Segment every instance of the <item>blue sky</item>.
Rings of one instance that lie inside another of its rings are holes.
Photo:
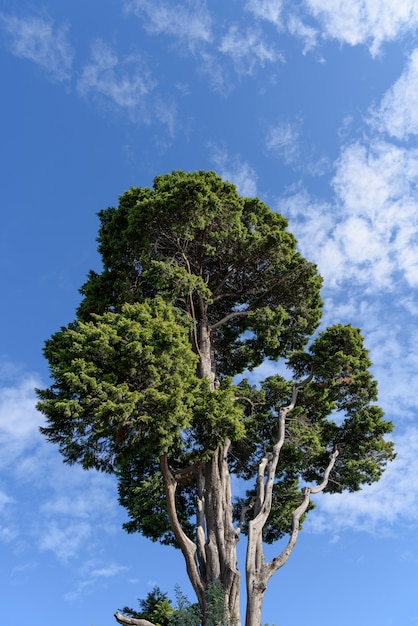
[[[166,0],[0,1],[1,139],[1,206],[0,253],[2,292],[0,351],[0,602],[2,623],[14,626],[56,624],[63,626],[111,626],[114,611],[145,596],[156,583],[172,596],[176,582],[190,592],[179,553],[123,532],[124,511],[117,505],[115,482],[109,477],[64,466],[57,451],[37,433],[43,418],[35,412],[33,387],[48,385],[48,372],[41,353],[44,340],[74,318],[79,288],[90,268],[101,268],[95,245],[99,210],[117,204],[118,196],[131,186],[151,186],[154,176],[176,169],[211,169],[235,183],[243,195],[255,195],[286,216],[304,255],[318,264],[324,279],[324,322],[350,322],[362,328],[380,386],[380,403],[395,426],[397,457],[379,483],[357,494],[319,497],[290,561],[272,580],[265,602],[264,622],[288,626],[309,622],[310,626],[417,626],[418,522],[418,427],[417,422],[418,314],[418,5],[415,0],[226,0],[175,2]],[[267,363],[254,376],[263,376],[273,368]]]

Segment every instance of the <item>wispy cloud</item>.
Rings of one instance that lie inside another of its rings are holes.
[[[53,479],[44,474],[44,489],[38,491],[37,509],[31,532],[40,550],[53,552],[57,559],[65,562],[81,554],[89,554],[90,537],[107,536],[114,533],[119,524],[115,520],[118,513],[117,496],[115,482],[111,477],[93,471],[85,472],[79,466],[72,467],[64,466],[56,450],[50,449],[48,469],[53,475]],[[45,442],[45,447],[50,445]]]
[[[108,44],[101,40],[96,40],[91,46],[91,61],[85,65],[77,84],[78,91],[82,96],[87,97],[91,94],[120,109],[127,110],[135,117],[144,114],[144,99],[155,88],[156,83],[140,56],[132,55],[121,58]]]
[[[197,0],[179,4],[175,4],[162,0],[130,0],[124,4],[126,11],[133,14],[142,19],[145,30],[156,35],[164,34],[173,37],[193,51],[198,45],[212,41],[212,21],[205,2]]]
[[[83,565],[79,582],[74,590],[65,594],[64,599],[68,601],[73,601],[94,588],[97,589],[98,585],[105,583],[105,581],[111,578],[117,578],[126,572],[129,569],[125,566],[113,563],[100,567],[94,562],[88,562]]]
[[[376,139],[367,144],[356,142],[345,147],[336,164],[336,172],[332,183],[335,193],[333,205],[319,202],[302,192],[289,198],[281,203],[281,211],[294,218],[294,229],[306,255],[318,263],[321,271],[329,283],[340,284],[350,281],[361,285],[371,293],[392,287],[401,276],[413,287],[418,286],[418,193],[415,182],[418,175],[418,149],[410,150]]]
[[[301,119],[293,122],[280,121],[269,127],[266,136],[265,144],[267,149],[281,158],[287,163],[292,163],[298,158],[300,151],[300,143]]]
[[[401,76],[388,91],[383,98],[381,104],[372,113],[371,123],[376,128],[382,132],[386,132],[391,136],[401,140],[406,139],[411,135],[418,135],[418,49],[415,49],[411,55],[408,64]]]
[[[41,417],[35,408],[35,399],[34,388],[40,384],[39,378],[35,375],[22,371],[12,364],[3,361],[0,368],[0,467],[7,468],[12,464],[16,466],[20,464],[21,456],[40,441],[40,436],[37,431],[41,421]],[[19,458],[19,464],[15,463]]]
[[[65,25],[56,27],[53,21],[48,17],[31,16],[21,17],[0,13],[0,25],[7,34],[9,48],[15,56],[30,60],[43,68],[54,81],[66,81],[70,80],[74,53],[68,38],[69,27]]]
[[[379,52],[383,43],[392,41],[408,32],[414,32],[418,25],[418,6],[415,0],[381,0],[377,2],[373,0],[306,0],[305,4],[311,14],[318,20],[323,30],[323,35],[351,45],[363,44],[368,46],[372,55],[376,56]]]
[[[255,170],[250,166],[248,162],[244,161],[238,156],[231,157],[224,146],[210,144],[209,146],[211,153],[211,160],[214,164],[217,172],[221,177],[235,184],[239,193],[244,196],[249,197],[253,197],[257,195],[257,176]]]
[[[43,526],[39,534],[39,540],[38,544],[41,551],[52,551],[57,558],[65,562],[76,554],[88,540],[92,534],[92,525],[87,522],[81,522],[79,521],[61,524],[54,520]]]
[[[303,53],[305,54],[317,46],[320,33],[316,26],[307,23],[306,17],[300,9],[290,3],[286,3],[281,0],[248,0],[245,6],[246,10],[250,12],[259,20],[263,20],[273,25],[279,32],[288,31],[290,35],[300,40],[303,44]]]
[[[287,27],[290,34],[303,42],[303,53],[305,54],[318,46],[319,34],[318,29],[304,22],[301,17],[295,14],[291,14],[287,20]]]
[[[245,6],[245,8],[258,18],[265,20],[272,23],[279,29],[283,28],[283,6],[284,4],[282,0],[248,0]]]
[[[398,532],[404,526],[416,528],[418,524],[418,491],[413,488],[418,472],[418,429],[412,427],[399,436],[395,437],[397,457],[393,462],[389,464],[380,481],[364,488],[359,492],[330,495],[326,493],[316,499],[318,507],[312,514],[306,527],[312,530],[335,534],[346,529],[366,531],[375,535]]]
[[[222,38],[219,49],[224,54],[228,56],[232,59],[236,71],[241,74],[252,74],[257,66],[263,66],[268,63],[273,63],[279,61],[284,62],[283,57],[265,38],[261,30],[254,28],[249,28],[244,31],[240,30],[238,26],[234,25],[229,28],[227,32]]]
[[[38,429],[43,419],[36,409],[35,387],[43,387],[39,378],[10,363],[3,361],[0,365],[0,457],[2,473],[2,481],[0,493],[0,540],[10,541],[23,536],[31,536],[32,544],[42,551],[52,551],[59,560],[66,561],[80,552],[86,553],[90,537],[99,531],[105,534],[113,533],[115,529],[115,517],[118,511],[115,482],[109,477],[93,472],[86,473],[81,468],[64,466],[58,451],[41,436]]]

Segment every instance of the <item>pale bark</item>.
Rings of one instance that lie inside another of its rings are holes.
[[[153,623],[145,619],[140,618],[140,619],[125,616],[116,611],[114,615],[117,622],[123,626],[155,626]]]
[[[163,455],[160,459],[160,464],[166,496],[167,505],[167,509],[171,527],[179,547],[181,550],[186,563],[186,568],[188,575],[201,607],[205,607],[205,589],[197,566],[196,557],[197,548],[195,543],[186,535],[179,522],[177,514],[175,499],[175,492],[177,483],[169,469],[167,455]]]
[[[207,568],[207,583],[208,587],[214,580],[220,580],[225,593],[226,605],[229,617],[238,624],[240,619],[239,608],[240,574],[237,568],[236,548],[238,540],[238,534],[233,525],[232,499],[229,470],[227,463],[227,458],[230,442],[226,442],[225,446],[218,448],[213,457],[206,465],[205,479],[206,483],[206,542],[205,549]]]
[[[206,319],[203,319],[199,324],[198,332],[199,344],[199,354],[200,358],[199,367],[199,374],[202,379],[206,377],[209,381],[212,391],[215,387],[215,381],[216,375],[210,327]]]
[[[236,530],[233,525],[231,482],[227,460],[230,442],[226,442],[224,446],[219,446],[212,458],[196,469],[195,476],[197,489],[196,512],[196,532],[195,541],[191,540],[182,529],[177,516],[175,498],[177,481],[170,472],[166,455],[161,458],[161,467],[167,500],[167,508],[172,530],[185,559],[188,575],[197,597],[203,614],[203,624],[206,620],[207,590],[215,580],[220,580],[225,594],[226,609],[231,622],[239,626],[240,573],[237,568],[236,550],[243,519]],[[269,579],[287,560],[295,547],[300,527],[300,520],[308,508],[311,494],[324,490],[338,452],[333,454],[324,475],[323,483],[314,488],[303,488],[302,501],[293,513],[291,534],[287,545],[280,555],[269,563],[265,563],[262,534],[271,511],[276,472],[282,448],[284,444],[286,419],[296,405],[298,393],[312,378],[312,372],[305,380],[293,386],[292,397],[289,405],[280,409],[278,417],[278,436],[270,453],[266,454],[260,462],[256,482],[256,496],[251,505],[254,512],[253,517],[248,523],[248,538],[246,562],[246,579],[247,599],[246,626],[260,626],[264,593]],[[207,305],[200,296],[195,302],[190,296],[189,311],[196,324],[193,334],[194,347],[199,356],[198,372],[200,377],[208,380],[211,391],[216,390],[216,361],[212,340],[212,331],[236,317],[250,316],[251,311],[234,311],[210,326],[207,314]],[[149,626],[144,623],[136,626]]]
[[[262,547],[261,538],[256,544],[256,548],[261,552],[256,563],[256,571],[247,572],[247,603],[246,626],[260,626],[261,621],[263,597],[269,580],[277,570],[281,568],[288,560],[295,547],[300,529],[300,519],[306,512],[309,506],[311,494],[315,494],[319,493],[325,489],[328,483],[330,474],[335,464],[338,454],[338,450],[335,450],[332,454],[328,465],[325,471],[322,483],[314,487],[304,487],[301,492],[303,498],[301,503],[294,511],[292,515],[292,530],[287,544],[281,554],[274,558],[269,563],[265,563],[262,551]]]

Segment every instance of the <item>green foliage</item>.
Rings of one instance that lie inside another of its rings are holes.
[[[190,602],[187,597],[183,594],[178,586],[175,587],[175,592],[176,602],[174,607],[167,594],[163,593],[157,585],[143,600],[139,599],[140,611],[136,611],[128,607],[124,607],[121,612],[128,616],[139,619],[146,619],[158,626],[201,626],[202,622],[202,615],[198,605]],[[234,626],[227,617],[225,601],[225,595],[221,583],[216,579],[209,587],[207,593],[207,607],[206,626]]]
[[[143,600],[139,599],[140,611],[136,611],[128,607],[122,608],[122,613],[130,617],[138,619],[145,619],[151,622],[157,626],[169,626],[173,623],[172,620],[175,613],[176,612],[166,594],[162,592],[158,586],[155,586],[152,591],[148,593],[147,597]]]
[[[296,406],[286,418],[285,440],[276,474],[276,482],[269,521],[264,530],[264,540],[270,543],[290,532],[293,511],[301,502],[300,482],[307,484],[321,483],[332,452],[337,449],[339,453],[326,491],[333,493],[345,490],[354,491],[379,479],[388,461],[394,459],[393,444],[384,438],[392,429],[392,424],[384,419],[382,410],[374,404],[377,397],[377,385],[370,372],[371,363],[360,332],[349,325],[334,325],[320,333],[306,352],[295,351],[288,359],[288,365],[297,378],[311,376],[311,381],[299,390]],[[266,379],[259,388],[251,389],[245,379],[240,385],[239,395],[245,407],[246,417],[246,437],[234,444],[235,472],[247,481],[256,474],[257,467],[266,450],[271,448],[278,435],[278,418],[280,410],[291,403],[292,383],[277,374]],[[238,498],[235,503],[235,517],[239,519],[240,511],[253,500],[256,491],[249,489],[245,498]]]
[[[208,598],[207,602],[208,606],[207,613],[207,620],[206,622],[207,626],[234,626],[228,618],[225,599],[225,594],[221,582],[215,579],[209,587],[207,593]]]
[[[107,313],[93,316],[91,321],[72,324],[55,335],[46,343],[45,354],[49,361],[54,383],[49,390],[37,391],[41,400],[37,406],[47,417],[49,425],[41,429],[49,440],[59,444],[61,452],[68,463],[80,462],[84,468],[95,467],[100,470],[111,471],[131,454],[133,450],[141,449],[141,457],[158,456],[172,447],[179,441],[182,429],[187,428],[192,420],[195,395],[202,383],[195,375],[197,356],[193,353],[188,340],[188,328],[183,316],[172,306],[157,298],[140,304],[125,304],[120,313]]]
[[[183,594],[178,586],[175,587],[176,605],[175,610],[170,620],[170,626],[200,626],[202,622],[202,615],[198,604],[190,602],[187,597]]]
[[[155,178],[153,188],[132,188],[120,197],[119,207],[100,212],[99,250],[102,256],[104,269],[101,274],[91,272],[88,280],[81,290],[84,297],[78,311],[79,319],[88,320],[91,314],[120,309],[123,304],[161,295],[192,316],[206,305],[209,323],[218,322],[235,311],[252,313],[234,317],[213,332],[219,375],[234,375],[249,366],[254,367],[266,358],[278,358],[292,349],[302,348],[319,322],[321,302],[319,292],[321,281],[315,266],[306,261],[296,250],[296,240],[286,229],[287,221],[257,199],[239,197],[233,184],[223,181],[212,172],[176,172]]]
[[[240,197],[234,186],[210,172],[176,172],[155,178],[153,188],[132,188],[120,197],[119,207],[101,211],[98,242],[104,271],[90,273],[81,291],[83,298],[74,321],[47,340],[45,350],[53,382],[47,390],[39,390],[39,409],[46,415],[47,425],[41,429],[48,440],[58,445],[66,462],[117,473],[120,501],[131,519],[124,526],[130,532],[138,531],[154,540],[176,545],[167,517],[159,460],[167,452],[170,469],[177,482],[176,503],[180,524],[193,537],[196,508],[196,477],[221,443],[231,440],[230,469],[241,479],[254,481],[260,461],[277,440],[279,412],[291,402],[294,383],[309,376],[309,382],[299,390],[296,406],[286,416],[285,439],[278,465],[271,514],[263,532],[265,540],[274,541],[289,531],[292,512],[301,500],[300,483],[320,483],[333,450],[340,452],[327,487],[328,492],[359,489],[363,484],[378,480],[394,450],[386,438],[392,427],[376,405],[377,385],[370,372],[371,363],[359,330],[342,324],[329,327],[308,344],[321,319],[320,279],[316,268],[297,252],[295,239],[287,230],[287,221],[257,199]],[[234,386],[230,378],[261,364],[266,359],[287,359],[290,377],[272,376],[253,389],[246,380]],[[210,371],[216,381],[205,379],[201,367],[203,350],[210,351]],[[251,504],[252,490],[236,504],[236,517],[240,518],[240,507]],[[204,349],[204,331],[210,347]]]

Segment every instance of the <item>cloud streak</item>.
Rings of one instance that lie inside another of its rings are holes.
[[[390,534],[398,531],[402,527],[416,528],[418,524],[418,492],[413,488],[418,471],[418,429],[411,427],[405,431],[402,435],[395,437],[395,448],[397,452],[397,457],[387,468],[379,482],[365,487],[360,492],[328,495],[324,494],[316,501],[318,508],[312,514],[307,527],[314,531],[337,533],[344,530],[359,530],[375,534]]]
[[[373,0],[306,0],[306,6],[310,13],[317,19],[323,30],[323,35],[329,38],[335,39],[353,46],[361,44],[368,46],[373,57],[380,53],[383,43],[392,41],[408,32],[412,32],[418,27],[418,7],[415,0],[381,0],[377,2]]]
[[[84,472],[81,468],[65,466],[56,449],[45,441],[38,429],[44,418],[35,410],[36,401],[34,388],[42,386],[38,376],[30,374],[10,363],[4,362],[0,364],[0,461],[7,491],[0,489],[0,539],[8,542],[29,534],[38,550],[54,552],[56,558],[65,562],[79,553],[87,550],[90,537],[99,530],[106,535],[114,532],[115,517],[118,511],[115,482],[109,477],[93,472]],[[11,493],[17,494],[13,499]]]
[[[154,1],[146,0],[132,0],[125,3],[125,9],[128,13],[132,13],[142,20],[145,30],[154,35],[167,35],[173,37],[193,52],[198,45],[212,42],[212,20],[204,2],[199,1],[175,4],[161,0]]]
[[[48,17],[29,16],[21,18],[14,15],[0,14],[0,25],[6,33],[10,50],[15,56],[32,61],[44,69],[52,80],[59,82],[69,81],[71,77],[74,52],[68,38],[69,27],[65,25],[56,27],[53,21]]]
[[[235,69],[240,74],[253,74],[258,65],[263,67],[268,63],[273,63],[279,61],[283,62],[284,58],[274,47],[265,40],[260,30],[254,28],[250,28],[243,31],[236,26],[231,26],[221,40],[219,48],[220,52],[228,56],[232,59]]]
[[[85,65],[77,84],[78,92],[85,98],[92,94],[119,108],[129,110],[135,117],[143,108],[144,99],[157,85],[139,55],[132,55],[121,58],[111,48],[108,44],[101,40],[96,40],[91,47],[91,61]]]
[[[244,161],[238,156],[231,157],[224,147],[212,144],[208,145],[211,151],[211,159],[214,164],[219,175],[223,178],[235,184],[239,193],[244,196],[249,197],[253,197],[257,195],[257,176],[255,170],[250,166],[248,162]]]
[[[385,132],[391,136],[399,140],[403,140],[407,139],[412,135],[418,135],[418,49],[415,49],[411,55],[408,63],[404,71],[400,77],[384,96],[379,107],[372,112],[371,123],[378,131]]]
[[[281,202],[280,210],[292,218],[292,226],[305,254],[319,264],[320,270],[331,285],[341,285],[348,282],[360,285],[370,293],[393,288],[401,276],[410,287],[418,287],[418,194],[415,182],[418,175],[418,149],[409,150],[375,138],[367,145],[362,142],[356,142],[345,147],[335,165],[336,171],[332,184],[335,193],[333,205],[316,201],[303,191]]]

